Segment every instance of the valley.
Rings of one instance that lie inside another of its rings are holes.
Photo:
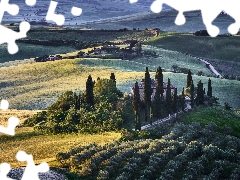
[[[239,35],[229,36],[224,30],[233,20],[226,16],[218,16],[228,21],[216,21],[221,27],[222,35],[215,38],[193,35],[197,30],[204,29],[200,22],[199,11],[187,12],[187,23],[181,27],[174,26],[175,11],[169,10],[159,15],[153,14],[145,14],[118,19],[101,20],[76,26],[62,27],[40,27],[34,26],[28,33],[28,37],[17,42],[20,50],[16,55],[9,55],[5,45],[0,47],[1,58],[0,63],[0,95],[2,99],[7,99],[10,105],[8,111],[1,111],[1,124],[5,126],[10,115],[19,117],[21,123],[17,127],[15,136],[0,135],[1,161],[9,163],[12,168],[25,167],[26,163],[19,162],[12,155],[23,149],[28,153],[33,155],[35,163],[47,162],[51,169],[64,175],[68,180],[113,179],[215,179],[222,177],[226,179],[239,179],[240,125],[240,80]],[[138,100],[137,91],[132,92],[132,87],[142,87],[141,82],[148,83],[146,73],[151,79],[151,88],[153,79],[157,79],[153,89],[159,88],[157,82],[162,78],[165,85],[165,94],[160,100],[150,96],[151,103]],[[145,125],[170,116],[175,117],[144,129]],[[217,77],[217,73],[207,66],[205,61],[209,62],[221,76]],[[65,8],[70,8],[71,2],[66,2]],[[82,30],[86,25],[92,27],[87,30]],[[183,110],[190,105],[188,112]],[[138,6],[144,8],[144,2]],[[173,115],[182,109],[182,113]],[[16,30],[16,25],[10,27]],[[55,60],[56,55],[61,58]],[[94,9],[100,9],[99,5]],[[170,87],[170,81],[174,91]],[[157,77],[162,74],[161,78]]]

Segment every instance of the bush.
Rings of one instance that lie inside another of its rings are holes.
[[[32,127],[41,122],[45,121],[47,118],[47,111],[41,111],[43,112],[38,112],[38,113],[29,118],[24,121],[23,126],[25,126]]]

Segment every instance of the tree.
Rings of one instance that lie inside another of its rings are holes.
[[[187,83],[186,88],[188,88],[191,84],[192,78],[192,74],[190,70],[188,72],[187,79]]]
[[[162,105],[163,89],[163,76],[161,67],[159,66],[157,69],[155,77],[157,83],[156,86],[156,90],[154,98],[154,117],[159,118],[160,118],[162,114],[161,113]]]
[[[207,96],[212,97],[212,90],[211,81],[209,77],[208,83],[208,87]]]
[[[172,108],[174,113],[178,112],[177,111],[177,103],[178,99],[177,94],[177,88],[174,89],[174,94],[172,100]]]
[[[106,101],[110,103],[116,104],[118,98],[117,93],[118,95],[118,91],[116,87],[115,82],[111,79],[100,79],[95,83],[93,91],[94,93],[96,103],[102,101]]]
[[[139,56],[141,51],[142,51],[142,46],[140,42],[139,42],[135,44],[135,49],[138,56]]]
[[[88,105],[89,107],[93,107],[94,105],[94,95],[93,93],[94,83],[93,83],[91,75],[89,75],[86,83],[86,88],[85,97],[85,101]]]
[[[203,83],[202,84],[201,79],[198,83],[197,88],[197,99],[198,97],[199,104],[203,104],[204,102],[204,96]]]
[[[191,92],[191,108],[195,107],[194,106],[194,85],[192,80],[191,82],[190,90]]]
[[[167,113],[170,114],[171,114],[172,110],[172,100],[171,91],[170,80],[168,77],[168,83],[166,93],[166,105]]]
[[[116,81],[115,74],[113,73],[111,73],[110,79],[114,81],[113,82],[115,83],[116,86]]]
[[[151,96],[152,92],[151,85],[151,80],[150,75],[148,69],[148,67],[146,67],[145,77],[144,82],[144,102],[146,107],[145,108],[145,119],[146,123],[148,121],[148,117],[149,111],[149,109],[151,114]]]
[[[181,107],[182,111],[184,111],[185,105],[185,100],[184,87],[182,91],[181,102]]]
[[[156,73],[155,78],[157,82],[156,89],[156,91],[158,87],[159,89],[161,97],[163,97],[163,91],[164,93],[163,88],[163,75],[161,67],[159,66],[157,69]]]
[[[141,128],[140,115],[140,98],[139,89],[138,82],[135,83],[134,92],[132,104],[134,112],[135,118],[135,130],[139,130],[140,132]]]

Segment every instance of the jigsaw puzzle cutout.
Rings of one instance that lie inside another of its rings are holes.
[[[3,162],[5,163],[1,163],[0,166],[0,180],[14,180],[14,179],[7,177],[7,175],[11,169],[11,166],[7,163]]]
[[[179,25],[183,25],[186,21],[185,16],[182,14],[187,11],[201,10],[202,18],[207,30],[210,36],[215,37],[219,34],[220,31],[218,27],[212,24],[212,23],[222,11],[223,11],[235,19],[235,23],[231,24],[228,28],[229,33],[232,34],[237,34],[239,30],[240,26],[240,11],[239,13],[240,1],[238,0],[232,0],[228,1],[224,0],[216,1],[210,1],[204,0],[200,1],[188,0],[155,0],[152,4],[150,8],[154,13],[160,13],[162,9],[162,5],[165,4],[172,7],[173,8],[179,12],[175,20],[175,24]],[[138,0],[129,0],[130,3],[134,3],[138,2]]]
[[[40,163],[42,164],[36,165],[35,164],[33,160],[33,156],[31,154],[27,154],[23,151],[19,151],[16,156],[16,158],[17,160],[22,162],[25,161],[27,162],[27,165],[23,174],[22,179],[23,180],[40,180],[38,176],[38,173],[41,172],[48,172],[49,170],[49,165],[45,162]],[[15,135],[15,129],[16,127],[19,123],[19,119],[15,117],[10,117],[8,120],[8,126],[7,128],[2,126],[0,126],[0,133],[3,133],[9,135]],[[11,168],[9,164],[5,162],[0,164],[0,180],[14,180],[11,178],[7,177],[7,174],[10,172]],[[0,109],[5,110],[7,110],[9,106],[9,104],[7,100],[1,100]]]
[[[27,37],[27,33],[30,29],[30,24],[24,21],[20,23],[19,28],[20,32],[16,32],[12,30],[1,25],[0,26],[0,44],[7,43],[8,43],[8,51],[10,54],[14,54],[18,52],[18,47],[15,41],[19,39]],[[55,14],[55,10],[57,6],[58,2],[52,1],[50,1],[50,3],[48,11],[46,16],[46,20],[50,20],[54,21],[58,25],[63,25],[65,20],[64,16],[60,14]],[[13,16],[17,15],[19,12],[19,7],[15,4],[9,4],[9,0],[2,0],[0,3],[0,24],[2,21],[2,19],[5,12],[7,12]],[[71,10],[72,15],[75,16],[80,16],[82,12],[82,9],[77,7],[73,6]],[[28,6],[32,6],[36,4],[36,0],[25,0],[25,2]]]
[[[46,20],[51,20],[55,22],[56,22],[56,24],[60,26],[64,24],[65,20],[65,17],[63,15],[59,14],[55,14],[55,12],[58,2],[54,1],[51,1],[49,7],[46,17]],[[82,9],[74,6],[73,8],[72,6],[71,12],[73,16],[80,16],[82,12]]]
[[[26,33],[30,30],[30,24],[27,22],[21,22],[19,26],[19,28],[20,32],[16,32],[1,25],[0,26],[0,44],[7,43],[8,43],[8,51],[10,54],[14,54],[18,52],[18,46],[17,46],[15,41],[18,39],[22,38],[27,37]],[[17,15],[19,11],[19,7],[15,4],[9,4],[9,0],[2,0],[0,4],[0,23],[2,20],[3,16],[5,12],[7,12],[13,16]],[[27,0],[25,1],[27,5],[31,6],[35,5],[36,1],[37,0]]]
[[[19,119],[16,117],[10,117],[8,120],[8,127],[6,127],[0,126],[0,133],[2,133],[13,136],[15,135],[15,129],[16,127],[19,123]],[[9,105],[8,101],[3,99],[2,101],[1,99],[0,109],[3,110],[7,110],[9,106]]]
[[[41,172],[48,172],[49,170],[49,165],[45,162],[40,163],[42,164],[36,165],[35,164],[33,160],[33,156],[31,154],[27,154],[27,153],[23,151],[19,151],[16,156],[17,160],[20,161],[26,161],[27,163],[27,165],[24,172],[21,180],[40,180],[38,176],[38,173]]]

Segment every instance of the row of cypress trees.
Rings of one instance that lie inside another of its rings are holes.
[[[145,107],[145,121],[149,121],[147,120],[150,119],[150,124],[152,124],[152,119],[153,117],[158,119],[162,117],[162,113],[163,105],[165,105],[165,109],[168,115],[172,113],[172,112],[176,113],[179,105],[184,112],[185,104],[185,98],[184,87],[180,96],[177,95],[177,88],[174,89],[174,92],[172,96],[170,79],[168,77],[168,83],[167,85],[165,102],[163,96],[164,91],[163,88],[163,77],[162,68],[159,66],[157,69],[155,77],[156,83],[156,91],[152,102],[152,95],[151,80],[149,72],[148,67],[146,67],[144,83],[143,100]],[[193,83],[192,74],[190,70],[188,72],[186,89],[190,88],[191,106],[193,108],[195,103],[197,105],[204,104],[204,100],[205,88],[203,88],[203,84],[200,80],[197,85],[197,89],[196,90]],[[141,104],[142,102],[140,98],[139,85],[137,81],[134,87],[132,103],[135,117],[135,130],[141,130],[141,123],[140,119],[141,109]],[[208,84],[208,88],[207,95],[212,98],[212,90],[211,81],[209,77]]]

